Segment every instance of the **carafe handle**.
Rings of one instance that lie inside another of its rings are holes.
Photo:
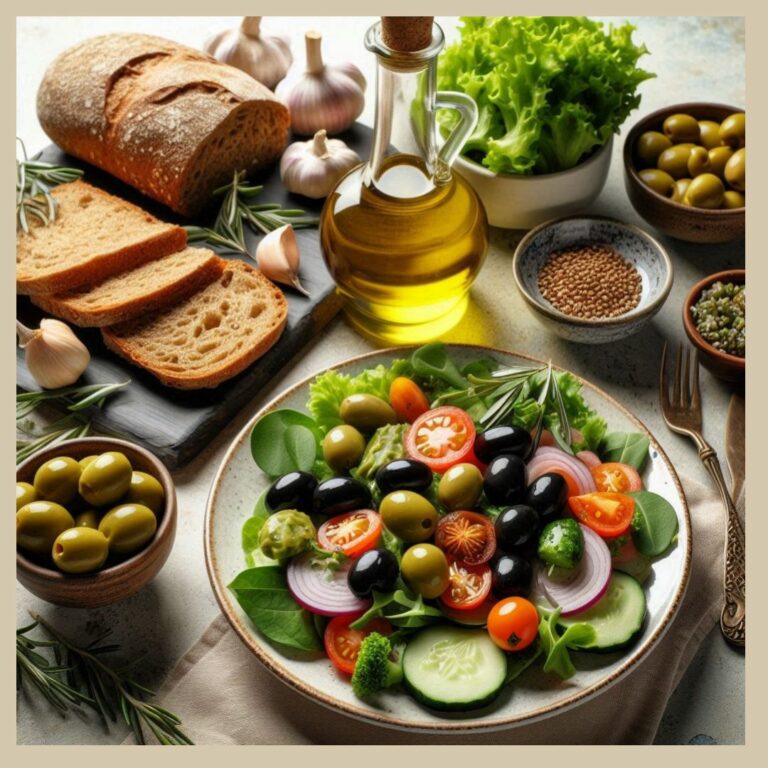
[[[436,183],[445,183],[450,180],[451,176],[450,168],[467,140],[477,125],[478,119],[478,111],[475,101],[469,96],[459,92],[437,91],[435,102],[435,109],[451,109],[457,111],[460,117],[459,121],[447,138],[438,153],[435,179]]]

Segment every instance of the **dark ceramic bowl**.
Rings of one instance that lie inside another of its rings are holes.
[[[632,205],[646,221],[665,233],[681,240],[699,243],[720,243],[744,238],[745,229],[745,208],[735,209],[706,209],[690,207],[676,202],[652,190],[642,182],[638,174],[639,166],[634,152],[637,141],[641,134],[650,130],[661,131],[664,120],[672,114],[687,113],[700,120],[712,120],[720,122],[731,113],[744,111],[741,108],[708,102],[695,102],[673,105],[654,112],[642,119],[631,129],[624,142],[623,157],[626,189]]]
[[[732,269],[713,274],[696,283],[687,296],[683,308],[683,322],[686,333],[691,342],[698,350],[700,362],[714,375],[724,380],[738,383],[744,381],[745,373],[745,358],[732,355],[718,350],[703,338],[697,329],[692,317],[691,310],[703,291],[717,281],[745,284],[745,269]]]
[[[162,462],[144,448],[124,440],[101,437],[90,437],[66,441],[52,447],[41,450],[17,466],[17,482],[31,482],[38,467],[56,456],[70,456],[77,460],[89,455],[112,451],[120,451],[126,456],[135,470],[143,471],[156,477],[162,485],[165,495],[165,506],[158,515],[158,525],[153,539],[141,550],[124,560],[95,572],[86,574],[67,574],[47,566],[17,550],[17,579],[32,593],[48,602],[71,607],[95,608],[118,602],[135,593],[152,580],[165,563],[173,545],[176,528],[176,500],[175,489],[170,474]]]

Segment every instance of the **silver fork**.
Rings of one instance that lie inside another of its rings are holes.
[[[667,343],[663,347],[660,375],[660,400],[663,417],[668,427],[675,432],[689,437],[696,444],[700,458],[712,478],[726,508],[727,516],[724,580],[724,604],[721,614],[720,623],[723,636],[731,643],[741,647],[745,646],[745,546],[744,531],[733,501],[728,491],[716,452],[702,437],[702,420],[699,378],[698,351],[694,351],[692,365],[690,352],[687,348],[683,356],[683,344],[679,346],[676,356],[671,401],[669,395],[669,385],[667,373]]]

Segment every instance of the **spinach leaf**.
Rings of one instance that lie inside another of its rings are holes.
[[[505,679],[505,684],[509,684],[515,680],[539,658],[543,651],[543,646],[541,641],[537,638],[531,645],[521,651],[513,653],[507,654],[507,671]]]
[[[250,443],[252,455],[257,465],[267,474],[274,477],[293,471],[311,471],[318,455],[321,435],[313,419],[305,414],[290,409],[280,409],[267,414],[257,421],[252,430]]]
[[[638,491],[627,494],[635,499],[635,511],[631,527],[633,540],[639,552],[644,555],[651,557],[657,556],[665,552],[672,542],[678,528],[678,520],[674,508],[666,499],[655,493],[647,491]]]
[[[349,625],[351,629],[363,629],[373,618],[386,617],[393,625],[403,628],[416,628],[426,626],[441,618],[442,614],[438,609],[425,604],[422,596],[418,595],[413,597],[401,588],[389,593],[382,593],[374,591],[372,596],[373,600],[371,607],[361,616]]]
[[[273,565],[277,562],[265,556],[261,551],[259,543],[260,532],[270,513],[265,504],[266,490],[264,490],[258,498],[251,516],[244,522],[241,534],[241,540],[242,548],[245,554],[245,561],[248,568],[266,565]]]
[[[383,616],[384,608],[394,602],[394,593],[386,593],[378,592],[374,590],[372,594],[372,603],[368,610],[357,619],[349,624],[350,629],[364,629],[369,622],[373,619]]]
[[[276,566],[253,567],[242,572],[229,584],[229,588],[235,595],[236,599],[256,628],[275,643],[304,651],[322,651],[322,644],[318,636],[311,614],[300,606],[291,595],[282,569]]]
[[[632,466],[639,471],[641,471],[647,459],[650,442],[647,436],[641,433],[612,432],[606,435],[601,445],[600,456],[604,462],[621,462]]]
[[[576,671],[568,653],[568,647],[587,646],[594,642],[596,635],[594,628],[589,624],[581,622],[569,625],[562,635],[558,635],[556,624],[561,612],[559,608],[549,614],[543,611],[539,627],[539,638],[546,657],[543,667],[544,672],[554,672],[564,679],[572,677]]]
[[[468,381],[463,377],[449,354],[445,345],[439,341],[422,346],[414,351],[411,358],[411,363],[414,371],[422,377],[433,377],[453,387],[462,390],[468,388]]]

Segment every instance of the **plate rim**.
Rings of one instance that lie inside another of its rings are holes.
[[[270,656],[252,638],[253,633],[231,609],[223,585],[217,576],[216,557],[213,550],[213,520],[215,503],[224,472],[235,452],[249,436],[254,423],[266,413],[276,408],[298,389],[309,384],[315,377],[328,370],[346,368],[372,357],[387,355],[407,354],[419,345],[377,349],[346,358],[306,376],[283,390],[260,408],[244,426],[230,444],[213,478],[206,503],[203,537],[206,569],[210,584],[223,615],[243,643],[272,674],[299,693],[335,712],[379,726],[417,732],[436,734],[457,734],[499,730],[529,724],[564,712],[593,698],[613,685],[642,663],[663,637],[676,616],[685,595],[690,578],[692,549],[692,527],[687,498],[674,466],[653,434],[644,423],[604,390],[565,368],[553,365],[556,370],[570,373],[585,387],[605,398],[631,422],[649,437],[651,446],[666,465],[681,500],[683,517],[687,533],[682,576],[669,607],[659,626],[637,651],[609,676],[592,685],[575,692],[564,700],[488,723],[453,720],[416,724],[384,712],[352,705],[306,683]],[[492,346],[461,343],[446,343],[446,347],[497,353],[547,365],[544,361],[532,356]]]

